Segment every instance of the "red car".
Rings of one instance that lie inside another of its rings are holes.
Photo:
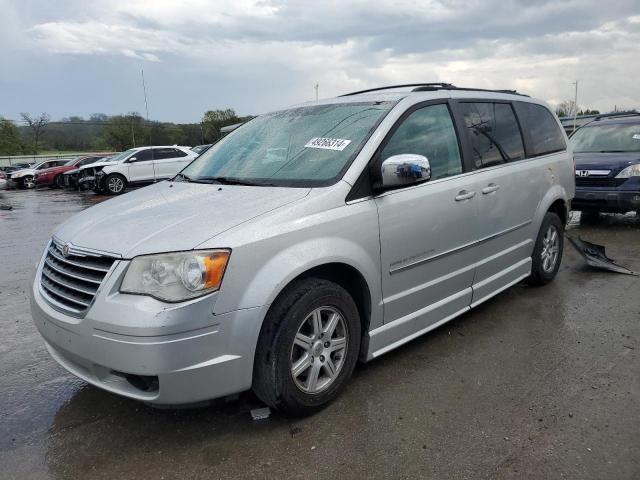
[[[105,156],[84,156],[73,159],[63,165],[49,168],[38,171],[35,177],[36,186],[48,186],[51,188],[60,188],[64,187],[63,173],[97,161]]]

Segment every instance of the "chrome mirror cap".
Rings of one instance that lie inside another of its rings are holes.
[[[382,187],[391,187],[415,184],[429,180],[431,177],[431,170],[429,160],[424,155],[410,154],[393,155],[382,162],[381,169]]]

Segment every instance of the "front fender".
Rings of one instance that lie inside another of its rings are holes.
[[[358,205],[344,206],[323,214],[323,221],[308,221],[311,217],[286,222],[285,226],[265,219],[264,228],[276,228],[279,232],[240,246],[232,247],[232,252],[216,307],[216,314],[233,310],[258,307],[271,304],[288,284],[307,271],[318,266],[334,263],[347,265],[358,271],[367,283],[371,297],[371,328],[382,325],[381,286],[377,211],[373,202],[362,202]],[[300,228],[289,228],[293,225],[307,225]]]

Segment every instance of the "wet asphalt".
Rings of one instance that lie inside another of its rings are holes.
[[[469,313],[371,363],[359,366],[347,390],[329,407],[311,418],[290,420],[275,413],[267,420],[252,421],[249,410],[261,405],[251,393],[198,409],[161,410],[99,390],[68,374],[50,358],[31,320],[28,301],[29,277],[54,227],[75,213],[104,198],[89,194],[45,190],[0,192],[0,203],[15,207],[0,214],[0,478],[54,479],[59,478],[287,478],[564,479],[640,479],[640,278],[589,269],[568,244],[557,280],[543,288],[516,286]],[[606,246],[608,254],[627,267],[640,272],[640,216],[608,215],[586,224],[575,215],[570,226],[573,233]]]

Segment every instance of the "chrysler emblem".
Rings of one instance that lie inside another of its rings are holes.
[[[65,244],[62,249],[62,253],[64,257],[65,257],[69,256],[70,246],[69,244]]]

